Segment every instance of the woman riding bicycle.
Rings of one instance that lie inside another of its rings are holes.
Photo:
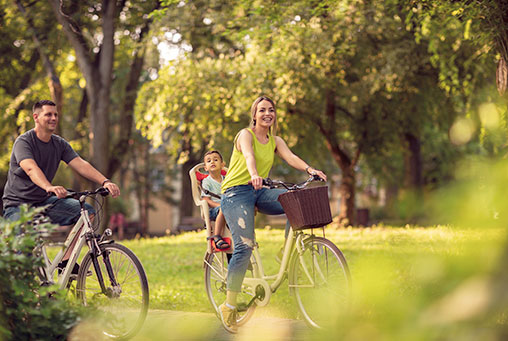
[[[326,175],[321,171],[311,167],[292,152],[282,138],[276,136],[276,110],[274,102],[266,96],[261,96],[254,101],[251,107],[251,121],[250,128],[242,129],[235,138],[229,169],[221,188],[223,194],[221,204],[222,210],[232,234],[234,243],[234,252],[228,267],[227,288],[226,302],[219,307],[219,312],[224,326],[231,331],[236,331],[236,299],[246,273],[255,240],[254,227],[254,220],[255,206],[263,214],[277,215],[285,213],[277,200],[279,195],[285,191],[281,189],[270,189],[262,187],[262,180],[267,177],[274,161],[274,153],[279,156],[294,168],[308,173],[317,175],[326,181]]]

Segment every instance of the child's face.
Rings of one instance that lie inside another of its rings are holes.
[[[213,153],[205,156],[204,161],[205,166],[204,167],[206,171],[210,172],[219,171],[223,168],[224,164],[220,157],[218,153]]]

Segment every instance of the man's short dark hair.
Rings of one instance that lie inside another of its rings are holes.
[[[222,162],[223,160],[223,158],[220,152],[216,150],[212,150],[207,152],[206,152],[204,156],[203,155],[203,159],[208,155],[216,153],[217,154],[218,154]]]
[[[57,106],[56,105],[53,101],[49,100],[40,100],[34,104],[33,107],[32,112],[34,112],[38,109],[43,109],[41,108],[45,105],[53,106]]]

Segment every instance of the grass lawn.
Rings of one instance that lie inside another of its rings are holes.
[[[348,261],[352,275],[356,300],[364,300],[366,292],[374,291],[381,295],[389,293],[395,298],[416,294],[422,297],[438,296],[450,290],[466,278],[489,271],[499,253],[499,248],[505,237],[503,230],[459,230],[445,227],[433,228],[396,228],[326,229],[326,237],[334,242],[342,251]],[[121,243],[132,249],[140,257],[148,276],[151,294],[151,307],[155,309],[163,309],[206,312],[211,310],[204,289],[202,260],[206,249],[205,231],[195,233],[188,233],[176,236],[125,241]],[[264,264],[267,273],[275,272],[278,267],[274,257],[284,241],[283,231],[276,229],[269,230],[257,229],[256,234]],[[271,306],[285,314],[288,305],[292,305],[286,289],[284,285],[272,298]]]
[[[341,324],[329,337],[354,340],[373,339],[447,339],[447,335],[469,335],[470,330],[456,324],[450,317],[471,309],[467,304],[476,295],[477,291],[468,292],[458,301],[466,304],[458,306],[452,302],[452,311],[446,309],[446,298],[473,280],[486,278],[496,266],[496,262],[505,243],[506,233],[501,229],[458,229],[446,227],[420,228],[377,228],[325,229],[326,237],[334,242],[343,252],[349,264],[353,282],[353,303],[351,309],[346,311],[332,302],[323,303],[323,309],[343,312],[339,319]],[[204,288],[203,259],[206,250],[205,231],[165,237],[123,241],[124,245],[133,250],[142,262],[146,270],[150,287],[150,308],[194,312],[212,312]],[[257,229],[256,233],[266,273],[275,273],[278,268],[275,255],[283,243],[284,231],[277,229]],[[258,314],[267,317],[298,318],[298,312],[288,291],[286,281],[272,297],[269,305],[258,309]],[[491,328],[499,325],[499,318],[487,322]]]

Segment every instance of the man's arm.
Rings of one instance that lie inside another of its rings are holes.
[[[111,194],[115,198],[120,195],[120,191],[117,185],[110,181],[101,173],[96,169],[88,162],[84,160],[78,156],[69,162],[68,165],[79,174],[89,180],[103,185]],[[103,183],[108,180],[105,184]]]
[[[42,171],[37,164],[34,159],[23,159],[19,164],[20,166],[30,178],[32,182],[49,193],[51,192],[55,194],[58,198],[62,198],[66,196],[67,192],[65,188],[61,186],[53,186],[48,180]]]

